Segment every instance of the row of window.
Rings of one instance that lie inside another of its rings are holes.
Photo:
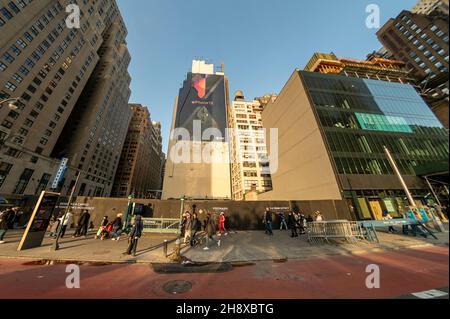
[[[24,9],[27,5],[34,1],[32,0],[18,0],[16,1],[10,1],[7,3],[7,7],[4,7],[0,8],[0,27],[3,27],[6,23],[6,21],[11,20],[14,16],[14,14],[16,14],[20,13],[21,9],[20,8]]]

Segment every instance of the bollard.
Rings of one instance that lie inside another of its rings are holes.
[[[167,257],[168,245],[168,241],[166,240],[164,240],[164,247],[163,245],[164,256]]]

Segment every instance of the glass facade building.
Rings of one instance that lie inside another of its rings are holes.
[[[359,219],[379,219],[384,209],[396,215],[406,205],[405,194],[399,184],[392,188],[392,183],[386,183],[387,179],[394,181],[395,175],[384,151],[383,145],[390,150],[402,175],[412,180],[420,181],[416,174],[417,168],[439,162],[448,164],[449,150],[447,131],[411,85],[391,82],[300,71],[305,86],[313,106],[337,174],[342,186],[344,195],[354,210],[355,217]],[[430,191],[425,187],[415,186],[411,190],[417,200],[422,200]],[[361,181],[357,184],[365,187],[352,186],[348,178],[353,176],[353,181]],[[413,185],[420,185],[419,181]]]

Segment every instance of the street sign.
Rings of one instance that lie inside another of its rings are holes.
[[[54,180],[52,184],[52,189],[57,189],[58,187],[58,185],[62,179],[67,169],[68,160],[67,158],[63,158],[55,176]]]

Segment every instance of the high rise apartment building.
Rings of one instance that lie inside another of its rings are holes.
[[[438,12],[443,13],[447,15],[449,15],[449,0],[419,0],[416,5],[412,8],[411,12],[414,13],[429,15],[433,12]]]
[[[68,157],[69,167],[65,179],[60,182],[56,190],[68,193],[75,180],[76,172],[81,172],[77,194],[108,195],[131,113],[127,114],[127,103],[130,92],[127,68],[130,58],[125,43],[126,29],[114,0],[90,1],[79,1],[81,12],[80,28],[69,28],[66,24],[66,6],[73,2],[68,0],[10,1],[0,0],[0,100],[8,98],[21,98],[21,106],[16,110],[11,110],[4,105],[0,110],[0,137],[5,143],[0,152],[0,194],[32,195],[50,187],[62,158]],[[108,161],[107,165],[99,166],[103,160]],[[90,161],[101,154],[102,159]]]
[[[112,194],[113,197],[125,197],[132,195],[136,198],[147,198],[151,196],[155,197],[160,188],[161,176],[161,163],[162,143],[160,125],[158,122],[152,122],[148,108],[139,104],[129,104],[133,114],[128,130],[127,136],[125,141],[115,179]]]
[[[394,59],[402,61],[406,63],[406,67],[412,77],[416,79],[417,85],[421,94],[443,124],[448,128],[449,78],[448,79],[449,65],[449,20],[448,15],[435,11],[432,12],[427,15],[406,11],[402,11],[397,17],[388,21],[377,33],[378,38]]]
[[[233,200],[245,200],[245,195],[250,192],[264,193],[272,189],[272,185],[266,143],[266,135],[262,125],[261,114],[263,110],[263,104],[256,100],[250,101],[246,101],[242,91],[237,91],[229,111],[229,124],[230,128],[234,129],[231,139],[231,162],[232,196]]]

